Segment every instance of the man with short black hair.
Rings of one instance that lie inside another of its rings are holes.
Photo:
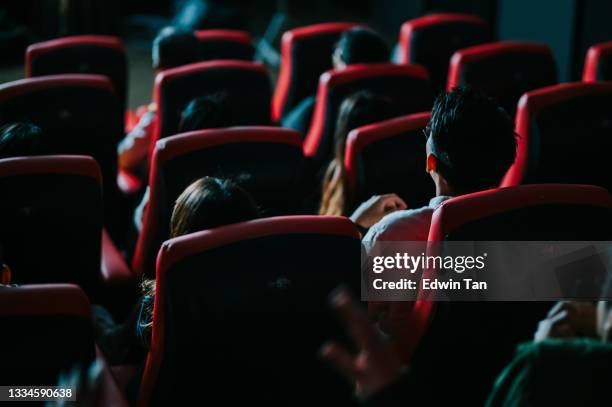
[[[514,161],[516,153],[516,136],[513,123],[508,114],[491,99],[481,93],[468,88],[459,87],[448,93],[441,94],[435,101],[430,122],[424,134],[427,138],[426,151],[426,171],[431,175],[436,187],[436,197],[432,198],[428,206],[417,209],[401,210],[385,216],[384,203],[376,199],[372,199],[361,205],[351,217],[354,222],[365,229],[370,228],[364,239],[365,245],[371,247],[378,241],[427,241],[431,218],[434,210],[450,197],[497,187],[505,174]]]

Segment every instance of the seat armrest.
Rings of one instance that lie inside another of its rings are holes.
[[[102,278],[105,284],[109,285],[124,284],[134,281],[135,276],[130,270],[121,254],[118,250],[105,229],[102,233],[102,245],[101,266]]]

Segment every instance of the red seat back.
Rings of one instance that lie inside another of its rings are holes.
[[[221,60],[191,64],[163,71],[157,75],[154,88],[154,100],[158,106],[158,116],[159,120],[157,132],[150,148],[154,149],[155,141],[177,134],[181,112],[193,98],[222,91],[227,94],[234,125],[266,125],[270,123],[270,110],[271,88],[270,79],[267,71],[263,65],[251,62],[231,60]]]
[[[612,148],[612,114],[609,107],[612,102],[612,84],[603,83],[567,83],[529,92],[521,98],[516,118],[516,130],[519,135],[516,161],[510,169],[503,182],[504,187],[521,183],[574,183],[598,185],[610,189],[612,185],[608,153]]]
[[[610,42],[606,42],[594,45],[589,48],[586,56],[582,80],[586,82],[605,81],[612,80],[612,41]]]
[[[441,14],[433,14],[410,20],[403,24],[401,28],[399,42],[400,51],[399,55],[401,63],[419,64],[424,66],[428,71],[432,84],[432,88],[436,93],[444,90],[447,80],[450,59],[455,52],[463,48],[490,42],[492,38],[491,32],[484,20],[477,16],[466,14],[445,13]]]
[[[255,50],[251,36],[247,32],[234,30],[209,29],[211,30],[204,30],[196,31],[195,34],[199,44],[198,61],[205,61],[223,59],[231,59],[253,61]]]
[[[95,347],[92,328],[91,313],[89,301],[84,292],[76,286],[62,284],[60,285],[36,285],[5,288],[0,289],[0,322],[4,328],[0,340],[0,346],[5,349],[0,374],[0,384],[5,385],[22,386],[26,383],[49,386],[57,386],[60,373],[66,373],[75,367],[88,368],[95,358]]]
[[[117,216],[121,203],[121,199],[116,181],[117,175],[117,145],[123,136],[123,114],[120,109],[116,95],[108,78],[98,75],[54,75],[20,80],[0,85],[0,124],[19,122],[31,122],[39,126],[43,132],[43,137],[40,141],[42,151],[30,153],[47,154],[71,154],[92,156],[100,165],[104,182],[105,206],[105,225],[110,228],[112,234],[119,226]]]
[[[424,206],[435,194],[434,184],[429,175],[425,170],[426,164],[425,146],[426,142],[423,132],[430,119],[430,113],[418,113],[361,127],[351,131],[347,139],[345,154],[345,165],[349,188],[349,192],[356,202],[362,202],[372,196],[387,193],[396,193],[405,200],[409,207],[414,208]]]
[[[111,81],[120,101],[121,111],[124,111],[127,101],[127,61],[125,48],[121,40],[117,37],[97,35],[80,35],[61,38],[33,44],[27,48],[25,60],[26,77],[32,77],[61,74],[97,74],[107,76]]]
[[[231,406],[249,400],[277,405],[291,403],[297,393],[307,406],[322,398],[337,403],[351,401],[352,389],[342,385],[342,379],[318,360],[317,351],[326,338],[340,336],[342,329],[327,306],[329,292],[342,283],[359,291],[360,244],[359,235],[354,225],[346,218],[318,216],[291,216],[255,220],[222,227],[179,237],[165,242],[158,255],[152,342],[141,386],[139,405],[166,405],[170,402],[184,404],[191,396],[177,389],[205,382],[210,396],[221,397]],[[236,367],[240,365],[241,375],[250,379],[236,381]],[[207,366],[196,375],[192,370],[198,366]],[[322,391],[307,392],[313,386]]]
[[[13,281],[20,284],[29,283],[47,283],[58,282],[79,284],[91,294],[99,288],[102,223],[102,198],[100,169],[92,157],[76,156],[39,156],[14,158],[0,160],[0,189],[2,196],[0,203],[0,239],[4,260],[12,269]]]
[[[249,178],[241,183],[253,196],[262,209],[264,215],[293,213],[298,203],[297,188],[302,165],[301,136],[293,130],[271,127],[236,127],[192,132],[167,138],[159,141],[154,152],[149,180],[150,190],[150,200],[134,257],[133,265],[135,270],[151,275],[154,271],[155,256],[162,242],[169,237],[169,227],[172,209],[176,199],[190,183],[203,176],[212,176],[240,178],[246,174]]]
[[[457,51],[451,59],[448,78],[447,91],[457,86],[469,85],[482,91],[495,99],[510,115],[514,115],[519,99],[525,92],[557,83],[557,74],[556,65],[550,48],[544,45],[524,42],[505,41],[475,46]]]
[[[356,91],[369,90],[378,95],[390,98],[398,110],[397,115],[406,114],[430,110],[432,105],[432,95],[427,74],[423,67],[415,65],[373,64],[371,65],[354,65],[342,70],[325,72],[320,79],[315,110],[308,134],[304,142],[304,152],[306,156],[311,157],[321,163],[331,159],[333,140],[339,108],[343,100]]]
[[[279,76],[274,95],[272,109],[272,119],[277,122],[303,99],[316,93],[317,83],[321,74],[332,68],[332,54],[334,47],[342,32],[357,25],[352,23],[326,23],[297,28],[284,33],[281,42],[281,62]]]

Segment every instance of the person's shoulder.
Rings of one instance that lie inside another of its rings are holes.
[[[378,223],[371,227],[364,240],[406,240],[404,241],[426,239],[428,234],[433,210],[430,206],[425,206],[420,208],[397,211],[387,215],[381,219]]]

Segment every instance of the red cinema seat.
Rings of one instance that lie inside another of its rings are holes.
[[[339,108],[344,99],[357,91],[368,90],[376,94],[390,98],[398,110],[396,114],[406,114],[431,110],[433,99],[427,74],[423,67],[416,65],[374,64],[370,65],[354,65],[342,70],[332,70],[323,74],[320,79],[315,108],[309,131],[304,141],[304,154],[320,163],[331,159],[333,140]]]
[[[362,202],[372,196],[389,193],[396,193],[405,200],[409,207],[416,208],[426,205],[435,194],[434,184],[426,170],[426,156],[425,151],[426,139],[423,132],[429,121],[431,115],[427,112],[409,115],[369,125],[352,130],[347,139],[345,154],[345,165],[349,191],[355,202]]]
[[[418,64],[423,65],[429,73],[433,90],[437,93],[445,89],[447,80],[449,64],[452,55],[458,50],[492,41],[491,31],[487,24],[478,16],[466,14],[448,13],[433,14],[413,19],[408,21],[402,25],[400,33],[399,44],[400,50],[399,55],[401,63]]]
[[[104,286],[131,281],[132,276],[107,234],[102,232],[102,191],[100,168],[90,156],[37,156],[0,159],[0,189],[2,196],[0,203],[0,245],[5,263],[12,269],[12,282],[20,284],[61,282],[78,284],[98,300]]]
[[[13,281],[20,284],[61,282],[78,284],[90,291],[96,288],[100,279],[100,253],[102,229],[102,196],[100,170],[93,158],[81,156],[40,156],[5,159],[0,160],[0,190],[3,198],[0,202],[0,242],[4,249],[4,260],[12,269]]]
[[[457,51],[451,58],[448,77],[447,90],[451,90],[457,86],[468,85],[480,90],[497,100],[500,105],[511,115],[515,113],[518,100],[525,92],[557,83],[557,75],[556,64],[550,48],[544,45],[522,42],[507,41],[474,46]]]
[[[450,244],[462,245],[461,255],[468,255],[467,246],[474,248],[474,253],[483,253],[478,247],[488,247],[487,252],[496,250],[496,246],[484,242],[508,241],[509,247],[521,247],[519,241],[609,241],[612,237],[612,198],[607,191],[599,187],[580,185],[556,185],[548,184],[496,189],[461,196],[448,200],[434,212],[429,235],[430,244],[426,255],[444,255],[454,251]],[[452,366],[464,366],[469,363],[476,374],[469,379],[477,384],[470,391],[481,392],[483,397],[488,394],[495,378],[516,352],[516,343],[532,340],[536,324],[552,307],[552,303],[535,301],[505,302],[457,301],[422,302],[436,306],[429,329],[422,342],[420,352],[430,357],[422,361],[426,364],[447,362]],[[466,382],[462,381],[457,385],[450,385],[451,394],[464,388]],[[430,370],[432,376],[422,375],[422,380],[433,379],[438,373]],[[489,355],[476,361],[472,356],[477,353]],[[443,349],[450,337],[454,346]],[[445,241],[446,246],[440,246],[434,241]],[[482,273],[493,273],[491,269],[485,268]],[[518,276],[526,270],[516,270]],[[460,347],[463,352],[455,352]]]
[[[247,32],[235,30],[229,30],[214,29],[209,30],[204,30],[196,31],[195,34],[199,44],[198,61],[206,61],[222,59],[230,59],[252,61],[254,57],[255,51],[252,38]]]
[[[606,241],[612,239],[612,195],[601,187],[586,185],[556,184],[534,184],[483,191],[450,199],[434,212],[429,235],[429,241],[453,240],[460,241],[549,241],[555,240],[594,241]]]
[[[154,87],[154,100],[158,105],[158,114],[159,120],[157,132],[150,149],[154,149],[155,141],[177,133],[181,112],[192,99],[203,95],[224,91],[227,95],[232,114],[232,120],[235,125],[265,125],[270,124],[270,111],[271,85],[268,72],[264,66],[253,62],[229,60],[221,60],[191,64],[163,71],[157,75]]]
[[[299,196],[297,192],[302,165],[301,136],[293,130],[271,127],[236,127],[232,128],[197,131],[171,137],[158,141],[153,156],[149,180],[150,190],[150,197],[148,209],[143,220],[143,228],[140,234],[133,261],[134,271],[150,275],[154,272],[155,256],[162,242],[168,239],[171,213],[175,201],[187,186],[197,179],[204,176],[231,177],[239,180],[245,176],[249,177],[240,182],[253,196],[265,215],[292,213],[298,205]]]
[[[118,216],[121,206],[121,198],[116,181],[117,175],[117,144],[123,136],[123,118],[116,95],[108,78],[97,75],[55,75],[20,80],[0,85],[0,125],[16,122],[30,122],[39,126],[43,132],[40,154],[67,154],[88,155],[94,157],[101,167],[105,199],[105,224],[113,236],[118,235],[122,225]]]
[[[228,405],[238,405],[244,402],[263,402],[267,405],[295,405],[295,398],[299,393],[300,405],[312,405],[323,397],[337,405],[350,405],[353,389],[343,385],[340,377],[317,357],[317,352],[323,342],[330,336],[342,337],[342,327],[328,307],[328,294],[341,283],[358,292],[360,283],[360,237],[355,227],[347,218],[320,216],[290,216],[255,220],[195,233],[166,241],[158,254],[152,341],[140,389],[139,407],[174,404],[186,405],[193,396],[179,390],[206,383],[207,394],[214,399],[222,398]],[[317,387],[317,392],[306,391]]]
[[[516,161],[506,176],[503,185],[510,186],[522,183],[574,183],[598,185],[610,190],[612,186],[608,153],[612,148],[612,113],[609,108],[612,101],[612,83],[567,83],[529,92],[521,98],[516,118],[516,130],[519,135]]]
[[[96,348],[93,333],[90,302],[84,292],[76,286],[65,284],[32,285],[4,288],[0,289],[0,322],[4,328],[0,340],[0,346],[7,351],[3,356],[3,368],[0,372],[0,386],[22,386],[35,384],[39,386],[58,386],[60,375],[66,376],[75,369],[80,369],[82,375],[87,374],[87,370],[97,358],[102,367],[95,406],[106,406],[110,405],[121,407],[128,405],[112,376],[104,359]]]
[[[278,81],[274,94],[272,109],[272,117],[273,121],[279,121],[301,101],[305,98],[316,93],[317,85],[320,75],[332,68],[332,55],[334,47],[343,32],[357,25],[352,23],[325,23],[297,28],[284,33],[281,42],[281,62]]]
[[[45,385],[56,386],[61,372],[65,373],[75,366],[86,368],[95,360],[95,347],[92,328],[90,304],[86,294],[76,286],[64,284],[56,285],[36,285],[6,288],[0,289],[0,319],[4,328],[0,340],[2,348],[8,350],[3,356],[3,368],[0,373],[0,385]]]
[[[593,45],[588,49],[585,61],[582,80],[586,82],[605,81],[612,80],[612,41]]]
[[[33,44],[27,48],[25,60],[26,77],[32,77],[61,74],[95,74],[107,76],[111,81],[120,101],[120,108],[123,113],[127,104],[127,61],[125,47],[118,37],[97,35],[80,35],[61,38]]]

